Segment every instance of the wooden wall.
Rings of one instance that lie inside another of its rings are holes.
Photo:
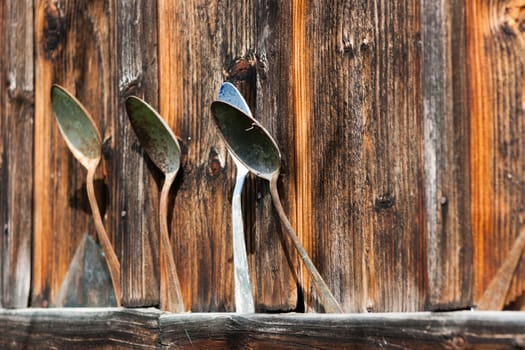
[[[224,79],[235,83],[245,95],[255,115],[278,141],[283,157],[279,188],[291,222],[326,282],[347,312],[409,311],[466,308],[474,305],[506,256],[525,217],[525,0],[460,1],[442,0],[336,0],[225,0],[150,1],[100,0],[9,0],[0,2],[0,42],[5,43],[0,55],[0,276],[0,307],[48,306],[56,295],[82,234],[95,232],[85,192],[85,170],[70,154],[53,119],[50,104],[50,84],[59,83],[74,93],[92,114],[103,136],[103,161],[99,167],[96,186],[106,225],[121,262],[122,305],[131,307],[159,305],[158,196],[163,177],[142,150],[129,125],[122,101],[131,94],[140,96],[157,108],[178,136],[184,153],[181,170],[171,195],[170,230],[186,311],[234,311],[230,205],[235,168],[211,121],[210,105]],[[248,253],[257,311],[322,311],[305,270],[300,270],[297,256],[284,254],[280,224],[271,204],[267,183],[250,177],[243,196]],[[520,264],[508,300],[521,296],[525,286],[525,265]]]

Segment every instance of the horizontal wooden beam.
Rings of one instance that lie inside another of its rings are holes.
[[[320,314],[256,314],[246,315],[227,313],[206,313],[166,314],[154,309],[65,308],[61,309],[46,309],[0,310],[0,349],[70,348],[74,347],[103,349],[126,348],[131,347],[144,349],[169,348],[248,348],[252,349],[275,348],[281,349],[304,348],[344,348],[348,349],[403,348],[429,349],[438,346],[445,348],[493,348],[503,349],[525,346],[525,313],[515,312],[472,312],[468,311],[441,313],[391,313],[334,315]]]

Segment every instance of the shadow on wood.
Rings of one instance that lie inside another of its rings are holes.
[[[90,235],[85,234],[71,262],[67,273],[62,284],[57,298],[53,304],[57,307],[103,307],[116,306],[116,300],[106,261],[100,248]]]

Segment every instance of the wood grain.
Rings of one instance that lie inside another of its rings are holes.
[[[183,154],[179,178],[175,183],[171,227],[171,239],[186,309],[194,311],[222,311],[233,310],[233,280],[230,203],[234,177],[234,163],[228,157],[225,145],[219,138],[211,119],[210,104],[216,98],[220,84],[226,78],[225,71],[237,58],[246,56],[254,48],[253,1],[228,1],[224,2],[196,0],[180,2],[161,0],[159,4],[159,31],[162,35],[159,45],[159,85],[160,113],[179,137]]]
[[[34,171],[34,209],[32,306],[47,306],[52,298],[56,296],[71,259],[84,233],[95,233],[85,190],[86,172],[70,153],[60,134],[51,112],[50,97],[51,84],[55,82],[65,87],[77,97],[91,113],[105,141],[111,138],[114,130],[115,96],[115,58],[113,49],[115,29],[113,23],[114,9],[112,1],[56,1],[40,0],[35,2],[35,47],[36,51],[35,66],[35,119],[34,156],[36,160]],[[104,163],[99,169],[96,184],[102,214],[107,210],[105,174]],[[111,239],[115,241],[114,232],[109,232]]]
[[[472,240],[470,224],[469,151],[469,129],[467,87],[465,7],[463,2],[444,1],[423,1],[421,6],[423,63],[422,70],[423,146],[425,173],[425,192],[428,284],[427,309],[455,309],[467,307],[472,304],[472,286],[473,278],[472,255]]]
[[[257,31],[256,58],[256,96],[254,116],[267,129],[278,144],[282,157],[279,182],[279,193],[285,210],[292,225],[301,237],[298,225],[298,213],[296,189],[297,177],[295,144],[296,140],[293,108],[292,85],[292,46],[293,42],[292,13],[293,2],[258,1],[256,5]],[[251,270],[256,272],[256,280],[251,284],[255,286],[257,310],[279,311],[304,310],[304,302],[298,289],[301,273],[294,247],[284,239],[285,232],[273,207],[268,184],[266,180],[256,180],[246,185],[245,192],[251,191],[256,194],[250,198],[254,203],[253,240],[250,245],[252,261]]]
[[[114,232],[118,233],[120,250],[122,254],[122,305],[133,307],[155,305],[159,305],[159,194],[163,178],[161,173],[146,155],[133,131],[124,107],[125,98],[131,95],[136,95],[145,99],[153,108],[158,108],[158,73],[157,50],[158,36],[157,17],[157,1],[136,1],[132,2],[117,0],[116,5],[116,54],[118,58],[118,94],[111,100],[117,109],[113,117],[117,122],[110,143],[111,156],[108,160],[111,177],[112,209],[110,220]]]
[[[306,247],[311,247],[313,258],[346,311],[410,311],[422,309],[426,288],[426,240],[423,234],[425,230],[422,151],[418,144],[422,134],[421,116],[420,11],[418,1],[359,3],[311,1],[306,3],[304,39],[308,47],[303,53],[308,64],[307,92],[306,105],[300,108],[310,119],[307,134],[311,141],[295,152],[310,153],[309,173],[311,188],[302,190],[303,202],[312,203],[311,212],[303,210],[302,215],[312,226],[311,234],[302,233]]]
[[[132,310],[120,310],[112,308],[72,308],[62,309],[31,309],[16,311],[0,310],[0,327],[2,331],[2,337],[0,337],[0,348],[5,349],[70,349],[74,348],[91,349],[157,349],[159,340],[159,311],[154,309]]]
[[[32,221],[33,171],[33,146],[34,80],[33,1],[8,1],[0,3],[0,41],[5,44],[0,56],[0,96],[0,185],[0,227],[2,231],[0,239],[0,306],[13,308],[28,307],[31,276],[31,243]]]
[[[479,299],[504,260],[518,234],[518,228],[523,221],[524,199],[525,193],[523,187],[525,172],[523,165],[525,122],[525,96],[525,62],[524,58],[525,46],[525,35],[523,31],[524,11],[525,1],[503,1],[467,2],[466,15],[468,54],[468,72],[469,78],[468,95],[470,122],[470,165],[471,219],[473,242],[474,280],[474,301]],[[507,301],[513,300],[523,292],[525,285],[525,266],[522,261],[518,267]]]
[[[519,313],[507,313],[456,312],[452,313],[401,313],[358,315],[302,315],[298,314],[282,315],[265,315],[205,314],[160,316],[160,340],[163,348],[191,349],[196,348],[235,349],[364,349],[401,348],[434,349],[438,348],[449,349],[475,348],[480,349],[510,349],[524,344],[523,329],[525,325],[525,316]]]

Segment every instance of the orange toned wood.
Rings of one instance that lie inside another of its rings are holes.
[[[90,212],[85,186],[86,177],[85,170],[71,155],[60,134],[51,112],[50,97],[51,84],[56,82],[67,88],[87,107],[101,131],[104,140],[111,137],[113,131],[114,99],[114,63],[113,49],[114,41],[110,34],[115,32],[112,20],[114,10],[110,1],[91,2],[83,1],[73,2],[40,0],[35,2],[35,47],[36,51],[35,66],[35,136],[34,201],[33,207],[34,211],[32,305],[45,307],[57,294],[71,259],[84,233],[95,234],[94,222]],[[104,172],[102,168],[97,177],[97,192],[103,194]],[[110,231],[110,236],[114,243],[115,237]],[[107,208],[107,203],[101,202],[102,207]]]
[[[474,245],[473,250],[475,272],[474,277],[474,300],[478,301],[502,264],[518,234],[518,229],[524,218],[522,214],[525,193],[521,185],[525,172],[523,165],[523,159],[525,124],[523,113],[525,87],[523,76],[525,70],[524,51],[524,35],[517,23],[523,23],[522,9],[525,4],[521,1],[496,1],[480,2],[472,1],[467,3],[466,12],[468,57],[470,124],[471,220]],[[520,263],[506,300],[510,301],[521,295],[525,286],[525,265]]]
[[[312,162],[310,149],[312,138],[310,123],[312,117],[311,112],[311,91],[309,57],[309,46],[306,41],[307,1],[301,0],[293,0],[292,5],[292,52],[291,63],[292,67],[290,76],[292,92],[293,116],[295,135],[294,139],[295,169],[297,176],[295,180],[295,202],[296,213],[289,213],[292,222],[296,228],[296,232],[306,251],[311,255],[314,246],[312,228],[311,166]],[[305,267],[301,264],[301,272],[298,277],[306,300],[309,305],[314,298],[311,295],[310,277]],[[308,309],[314,309],[310,304]]]
[[[1,231],[0,242],[0,307],[19,308],[28,306],[31,277],[31,237],[32,227],[33,145],[34,85],[34,75],[33,58],[34,54],[33,25],[33,1],[3,1],[0,5],[0,41],[5,45],[0,55],[0,123],[0,227]]]

